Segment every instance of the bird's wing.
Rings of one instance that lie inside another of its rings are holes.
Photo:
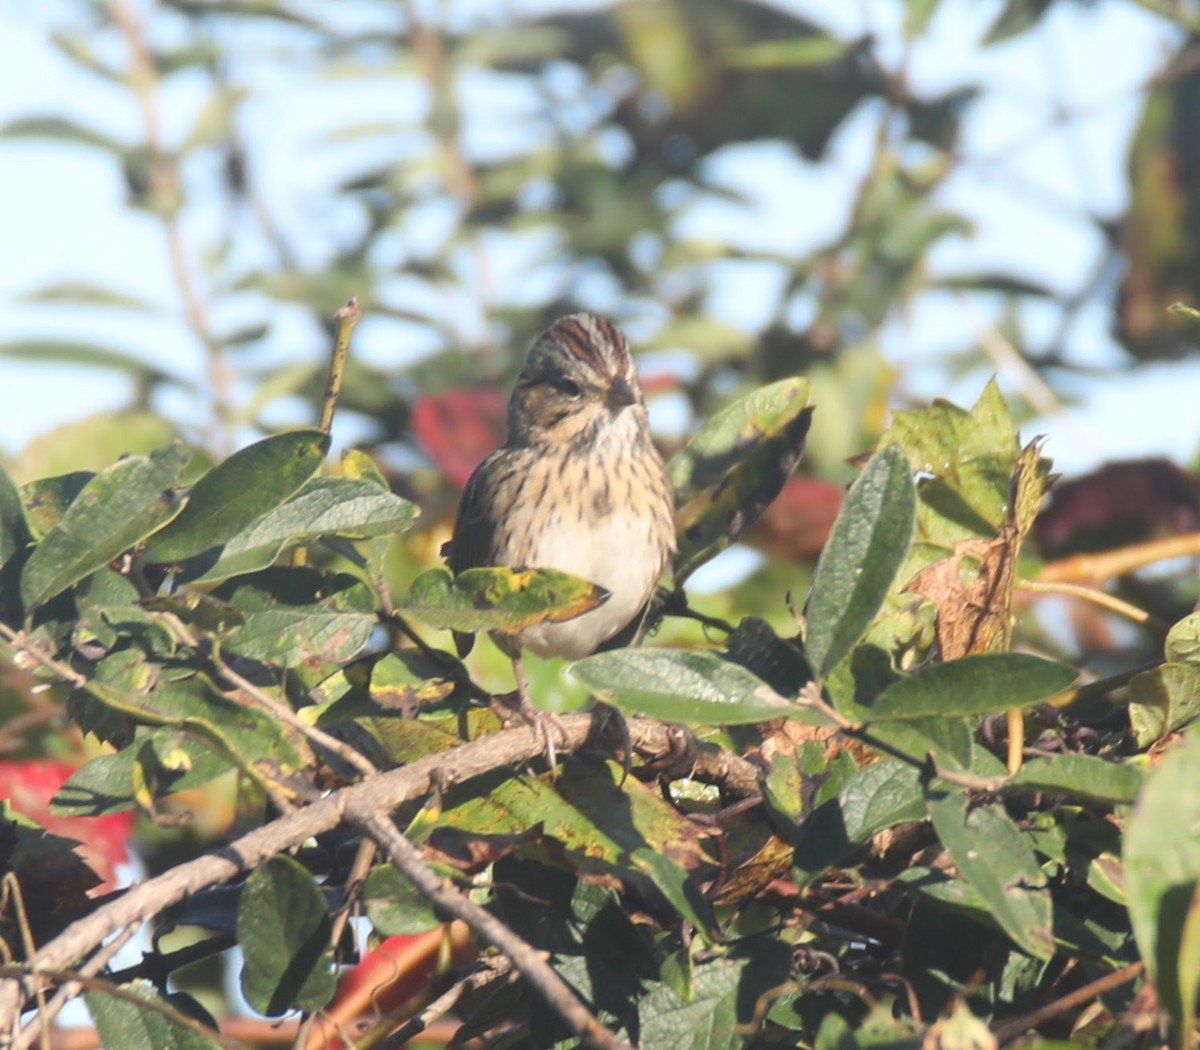
[[[505,450],[501,449],[489,456],[471,475],[460,499],[452,538],[441,550],[450,570],[456,574],[473,567],[491,565],[495,562],[494,544],[497,530],[496,502],[492,494],[493,481],[504,461]],[[466,656],[474,645],[474,635],[454,631],[454,639],[459,655]]]

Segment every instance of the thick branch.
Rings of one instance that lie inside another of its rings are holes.
[[[471,780],[499,768],[536,760],[542,756],[542,741],[533,729],[523,726],[496,733],[341,789],[304,808],[293,811],[215,851],[178,866],[157,877],[141,883],[71,925],[40,949],[30,962],[29,971],[62,971],[84,958],[114,932],[155,915],[192,894],[230,880],[273,857],[343,823],[351,811],[387,813],[436,789]],[[559,750],[574,751],[601,736],[608,721],[605,715],[586,712],[562,717],[566,737]],[[638,750],[668,752],[667,728],[650,719],[632,719],[629,724],[631,737]],[[0,1032],[12,1030],[20,1012],[25,991],[18,981],[0,981]]]

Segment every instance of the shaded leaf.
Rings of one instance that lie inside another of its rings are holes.
[[[1197,950],[1196,901],[1200,886],[1200,772],[1200,752],[1194,733],[1183,745],[1172,749],[1151,774],[1135,807],[1123,841],[1123,870],[1129,913],[1139,951],[1156,983],[1160,997],[1170,1014],[1177,1031],[1190,1031],[1195,1012],[1196,995],[1200,982],[1200,955]]]
[[[69,506],[84,488],[97,475],[89,471],[79,471],[64,475],[42,479],[29,483],[20,490],[28,521],[35,537],[40,539],[59,524],[65,515]]]
[[[430,902],[410,881],[390,864],[384,864],[373,869],[363,884],[362,901],[375,932],[384,937],[421,933],[439,926],[439,921]]]
[[[28,611],[113,560],[179,513],[178,485],[190,452],[179,442],[144,457],[136,456],[120,461],[90,479],[68,507],[60,522],[46,533],[25,564],[21,580],[21,595]]]
[[[293,1009],[309,1011],[320,1009],[332,998],[335,988],[331,934],[332,924],[328,906],[311,873],[291,857],[275,856],[251,874],[243,888],[237,912],[237,936],[245,957],[241,977],[241,990],[252,1007],[266,1016],[278,1016]]]
[[[365,646],[376,624],[374,595],[367,585],[352,575],[323,573],[310,568],[281,566],[225,583],[213,593],[215,597],[229,604],[243,616],[241,625],[231,630],[222,645],[233,654],[293,667],[313,659],[339,664],[352,658]]]
[[[964,879],[984,901],[1001,927],[1023,949],[1036,958],[1049,959],[1054,953],[1052,902],[1046,878],[1027,839],[997,803],[970,805],[964,796],[956,792],[932,791],[927,796],[927,807],[938,835]]]
[[[159,381],[175,378],[160,368],[124,351],[90,343],[63,340],[28,339],[0,342],[0,357],[18,360],[31,360],[39,363],[101,368],[123,373],[140,382]]]
[[[987,653],[963,657],[951,662],[930,664],[886,687],[870,710],[872,719],[914,719],[939,716],[961,716],[994,712],[1037,703],[1070,687],[1078,677],[1078,673],[1068,665],[1023,653]]]
[[[601,699],[627,714],[637,714],[690,725],[733,725],[753,723],[781,717],[795,717],[811,722],[813,713],[788,701],[750,671],[709,651],[655,648],[616,650],[593,655],[575,663],[570,670]]]
[[[153,798],[161,798],[172,793],[200,786],[228,772],[229,763],[203,743],[174,728],[156,729],[138,728],[133,743],[114,754],[93,758],[73,774],[54,796],[51,811],[62,816],[99,816],[135,808],[139,803],[135,790],[135,767],[141,765],[140,781],[150,787]]]
[[[728,420],[729,427],[701,446],[704,456],[698,455],[681,469],[689,485],[697,476],[708,477],[726,462],[733,462],[711,492],[704,493],[679,512],[679,548],[674,561],[674,576],[680,584],[696,569],[738,540],[779,494],[798,463],[812,419],[812,410],[796,396],[791,404],[796,412],[779,411],[777,428],[765,433],[755,433],[756,418]],[[721,436],[736,444],[729,448],[715,439]]]
[[[1144,783],[1145,775],[1141,768],[1132,764],[1099,758],[1091,755],[1068,753],[1051,757],[1030,759],[1012,776],[1010,784],[1021,785],[1067,796],[1121,804],[1132,804]]]
[[[668,473],[680,501],[719,481],[732,468],[745,460],[761,441],[781,433],[808,408],[810,385],[806,378],[792,377],[757,389],[714,414],[701,426],[669,463]]]
[[[850,489],[817,566],[807,609],[806,654],[816,675],[821,679],[856,646],[878,611],[907,553],[913,531],[915,495],[906,459],[893,449],[885,449],[874,456]]]
[[[0,569],[5,565],[31,541],[32,537],[20,492],[9,474],[0,465]]]
[[[169,1002],[161,997],[148,982],[139,981],[122,987],[136,998],[119,997],[100,991],[86,992],[84,997],[103,1045],[128,1050],[221,1050],[223,1045],[217,1032],[210,1038],[198,1024],[188,1024]]]
[[[1006,0],[1004,7],[995,18],[981,42],[986,46],[996,44],[1031,30],[1040,20],[1050,8],[1050,0]]]
[[[444,567],[427,570],[415,579],[399,608],[429,626],[465,632],[492,630],[513,633],[542,622],[564,622],[591,610],[606,602],[610,593],[598,585],[563,572],[547,569],[516,569],[486,567],[469,569],[454,576]]]
[[[153,537],[147,545],[146,556],[150,562],[177,562],[223,544],[285,501],[304,485],[320,466],[328,443],[328,436],[316,429],[301,429],[271,436],[240,450],[208,471],[191,489],[184,509],[172,523]]]

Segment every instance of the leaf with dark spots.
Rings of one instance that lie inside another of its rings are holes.
[[[758,442],[749,454],[730,470],[711,493],[700,496],[681,511],[681,518],[685,522],[675,563],[675,579],[681,583],[699,567],[738,540],[749,526],[753,524],[780,492],[798,463],[811,422],[813,408],[803,407],[778,429]]]
[[[541,569],[516,569],[484,567],[466,570],[455,577],[445,568],[430,569],[416,578],[399,608],[429,626],[463,632],[498,631],[513,633],[546,621],[557,623],[572,619],[597,607],[608,599],[610,593],[598,585],[555,570]]]

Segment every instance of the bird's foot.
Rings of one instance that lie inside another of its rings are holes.
[[[569,745],[570,737],[564,724],[557,714],[536,708],[528,697],[518,690],[511,693],[494,696],[497,705],[503,708],[505,715],[515,716],[533,729],[541,741],[543,753],[552,772],[557,769],[558,745],[555,739],[556,735],[563,746]]]

